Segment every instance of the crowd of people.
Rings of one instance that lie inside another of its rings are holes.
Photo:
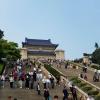
[[[50,100],[51,96],[50,95],[50,91],[48,90],[56,88],[55,87],[56,82],[54,78],[51,74],[45,75],[42,71],[41,66],[43,65],[40,63],[44,61],[37,61],[35,58],[33,62],[32,62],[29,60],[20,61],[20,60],[13,64],[13,68],[11,68],[10,72],[7,73],[3,73],[0,77],[0,86],[1,88],[5,88],[5,84],[8,83],[9,83],[9,88],[14,89],[18,88],[23,89],[32,89],[36,90],[38,95],[41,95],[41,89],[42,91],[41,87],[42,89],[41,85],[42,83],[44,93],[42,95],[44,96],[45,100]],[[56,100],[57,98],[57,96],[54,96],[54,99]],[[46,61],[45,59],[46,62],[50,63],[50,60]],[[10,95],[9,98],[11,97]]]
[[[87,82],[88,80],[88,78],[87,73],[88,75],[87,69],[88,67],[87,66],[83,66],[83,70],[80,75],[80,77],[86,80]],[[100,80],[100,74],[99,70],[96,70],[95,68],[93,78],[93,82],[99,82]]]
[[[62,83],[57,82],[61,80],[59,79],[58,78],[55,82],[55,78],[50,74],[46,75],[43,73],[41,68],[43,63],[47,63],[52,65],[55,64],[56,64],[57,67],[62,68],[60,67],[65,66],[65,69],[70,68],[74,68],[72,64],[69,65],[69,64],[64,61],[52,60],[50,59],[46,60],[42,60],[34,59],[32,63],[30,60],[28,60],[20,61],[20,60],[15,63],[13,68],[12,69],[10,73],[3,73],[1,77],[0,75],[0,86],[3,88],[5,88],[5,82],[9,81],[9,87],[12,88],[28,89],[32,89],[36,90],[38,95],[41,95],[42,91],[41,86],[43,86],[43,92],[42,96],[43,95],[45,100],[51,100],[50,88],[51,89],[55,89],[56,84],[57,85],[63,84],[63,87],[62,91],[61,91],[63,95],[63,96],[62,100],[73,100],[78,100],[77,94],[77,90],[75,86],[72,84],[71,84],[67,86],[65,82],[64,85],[62,81]],[[81,78],[83,78],[87,80],[87,74],[86,76],[87,71],[87,67],[85,67],[84,66],[83,71],[80,75]],[[55,95],[53,98],[53,100],[59,100],[59,95]],[[92,80],[97,81],[95,77],[97,77],[97,72],[95,72],[94,79]],[[71,98],[69,99],[70,92],[71,92],[72,99]],[[82,96],[80,99],[80,100],[84,100]],[[78,69],[78,66],[75,68]],[[70,88],[70,91],[69,90]]]
[[[71,69],[75,70],[73,69],[78,70],[79,69],[80,70],[81,69],[79,76],[80,77],[87,81],[88,81],[88,65],[84,64],[83,65],[82,69],[78,67],[80,66],[72,64],[71,64],[67,62],[63,61],[58,62],[60,61],[56,61],[55,64],[57,68],[58,68],[58,67],[62,69],[63,68],[67,69],[65,70],[70,69]],[[95,82],[99,82],[100,74],[100,73],[97,69],[94,73],[93,78],[94,83]],[[91,96],[89,94],[87,100],[93,100],[95,99]],[[80,100],[86,100],[86,98],[84,99],[83,95],[82,97],[81,95]],[[77,100],[77,95],[75,96],[74,94],[73,100],[74,100],[75,97],[75,100]],[[72,93],[72,95],[73,95],[73,94]]]
[[[4,88],[4,85],[6,81],[8,81],[10,85],[9,84],[10,88],[24,88],[28,89],[31,88],[31,90],[34,86],[36,81],[38,80],[38,81],[42,78],[42,74],[41,69],[40,67],[36,68],[35,69],[35,65],[33,69],[32,64],[30,61],[20,61],[22,62],[17,62],[14,66],[10,73],[9,74],[5,74],[5,73],[2,75],[0,79],[1,81],[2,88]]]

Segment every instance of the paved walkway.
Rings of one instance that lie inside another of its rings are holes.
[[[26,88],[21,89],[19,88],[11,89],[9,85],[9,82],[6,82],[5,84],[5,88],[0,89],[0,100],[8,100],[8,96],[12,96],[12,98],[17,98],[19,100],[44,100],[43,93],[44,93],[42,81],[41,84],[41,96],[38,95],[36,90],[32,89],[33,90],[29,89],[24,89]],[[54,95],[58,95],[59,96],[59,100],[62,100],[63,96],[62,90],[63,92],[63,86],[62,85],[60,86],[57,85],[57,87],[56,85],[54,89],[50,89],[50,94],[53,99]],[[9,75],[11,70],[12,69],[7,69],[10,71],[7,71]]]
[[[43,94],[44,90],[43,89],[43,85],[41,81],[41,96],[40,96],[36,93],[38,92],[33,89],[31,90],[30,88],[29,90],[27,89],[22,88],[24,89],[15,88],[17,89],[12,89],[9,87],[9,83],[7,81],[4,89],[0,89],[0,100],[9,100],[7,98],[9,97],[7,96],[12,96],[12,98],[17,98],[19,100],[44,100]],[[55,86],[55,88],[54,89],[50,89],[50,94],[53,99],[54,95],[58,95],[59,96],[59,100],[62,100],[63,96],[63,92],[62,94],[63,89],[63,85],[61,83],[61,86],[57,86],[59,85]],[[64,69],[64,67],[62,68],[56,68],[58,69],[65,74],[67,73],[67,75],[71,75],[71,76],[75,75],[79,75],[78,74],[80,71],[79,69],[77,74],[77,72],[78,71],[72,71],[71,69],[67,70]],[[11,69],[8,71],[9,74]]]
[[[43,97],[42,96],[38,96],[36,92],[32,90],[20,89],[14,89],[4,88],[6,89],[1,89],[0,92],[0,100],[9,100],[7,98],[9,97],[7,96],[12,96],[12,98],[16,98],[19,100],[43,100]],[[14,99],[12,99],[12,100],[13,100]]]
[[[82,72],[82,68],[79,67],[79,69],[67,68],[66,70],[64,66],[60,67],[62,68],[56,66],[56,64],[55,64],[52,66],[60,71],[68,77],[75,76],[80,76],[78,75]],[[87,73],[88,81],[93,84],[99,87],[100,87],[100,82],[93,82],[93,78],[94,72],[93,72],[89,70],[87,70]]]

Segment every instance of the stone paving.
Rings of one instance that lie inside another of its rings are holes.
[[[38,96],[37,91],[33,90],[35,89],[30,90],[26,89],[18,89],[20,88],[13,89],[9,88],[9,83],[6,83],[5,88],[4,89],[0,89],[0,100],[9,100],[7,98],[9,97],[7,96],[12,96],[12,98],[17,98],[19,100],[44,100],[43,93],[43,85],[41,82],[41,88],[42,86],[41,91],[41,96]],[[81,69],[75,70],[77,69],[72,69],[74,70],[70,69],[66,69],[66,71],[63,65],[62,68],[57,67],[59,68],[57,68],[55,65],[55,69],[56,68],[68,76],[75,76],[76,74],[76,76],[80,73]],[[59,96],[59,100],[62,100],[63,96],[63,92],[62,94],[63,89],[63,85],[59,86],[58,85],[54,87],[56,88],[54,89],[50,89],[50,94],[53,99],[54,94],[55,95],[58,95]],[[9,71],[8,71],[9,73],[11,72]]]
[[[0,92],[0,100],[8,100],[8,96],[12,96],[12,98],[16,98],[19,100],[43,100],[43,97],[42,96],[38,96],[36,92],[32,90],[20,89],[14,89],[4,88],[6,89],[1,89]],[[13,100],[14,99],[12,99],[12,100]]]
[[[68,77],[75,76],[80,76],[78,75],[82,72],[82,68],[79,67],[78,69],[68,68],[66,70],[64,66],[60,67],[62,68],[56,66],[56,64],[54,64],[53,67],[56,68]],[[86,72],[88,79],[88,81],[93,84],[99,87],[100,87],[100,82],[93,82],[93,78],[94,72],[93,72],[89,70],[87,70],[87,74]]]
[[[0,89],[0,100],[9,100],[7,98],[9,97],[7,96],[12,96],[12,98],[17,98],[19,100],[44,100],[43,93],[43,87],[41,90],[41,95],[40,97],[37,93],[37,91],[36,91],[32,89],[33,90],[29,89],[30,90],[26,89],[18,89],[20,88],[13,89],[9,88],[9,84],[7,81],[6,86],[4,89]],[[63,96],[62,92],[63,88],[63,86],[55,86],[55,88],[54,89],[50,89],[50,94],[53,99],[54,94],[55,95],[58,95],[59,96],[59,100],[61,100]]]
[[[38,95],[36,90],[32,89],[33,90],[29,89],[23,89],[25,88],[21,89],[19,88],[11,89],[9,85],[9,82],[5,82],[5,88],[1,88],[0,91],[0,100],[8,100],[8,96],[11,96],[12,97],[12,100],[13,100],[13,98],[17,98],[19,100],[44,100],[43,93],[44,89],[43,91],[43,85],[41,81],[41,96]],[[54,89],[50,89],[50,94],[53,99],[54,95],[58,95],[59,96],[59,100],[61,100],[63,97],[63,92],[62,94],[63,88],[62,84],[61,86],[56,85],[58,86],[54,86],[56,87]],[[6,72],[10,73],[11,69],[10,70],[8,68],[9,71]]]

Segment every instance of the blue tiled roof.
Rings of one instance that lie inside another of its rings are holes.
[[[53,56],[51,55],[55,56],[55,52],[42,51],[28,51],[28,54],[32,54],[36,55],[34,54],[39,55],[37,54],[42,55],[49,55]]]
[[[59,45],[55,44],[52,44],[50,39],[46,40],[36,39],[31,39],[25,38],[25,42],[22,42],[23,45],[26,45],[24,44],[29,45],[40,45],[49,46],[53,46],[57,47]]]

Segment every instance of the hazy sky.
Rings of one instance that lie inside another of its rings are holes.
[[[17,42],[21,47],[21,42],[24,41],[25,37],[36,39],[51,39],[53,43],[55,43],[59,44],[59,49],[64,49],[66,52],[66,58],[70,58],[70,59],[82,57],[82,53],[87,52],[87,53],[91,53],[94,49],[94,43],[96,42],[100,43],[100,0],[0,0],[0,29],[1,29],[6,32],[5,33],[5,38],[11,41],[13,41]]]

